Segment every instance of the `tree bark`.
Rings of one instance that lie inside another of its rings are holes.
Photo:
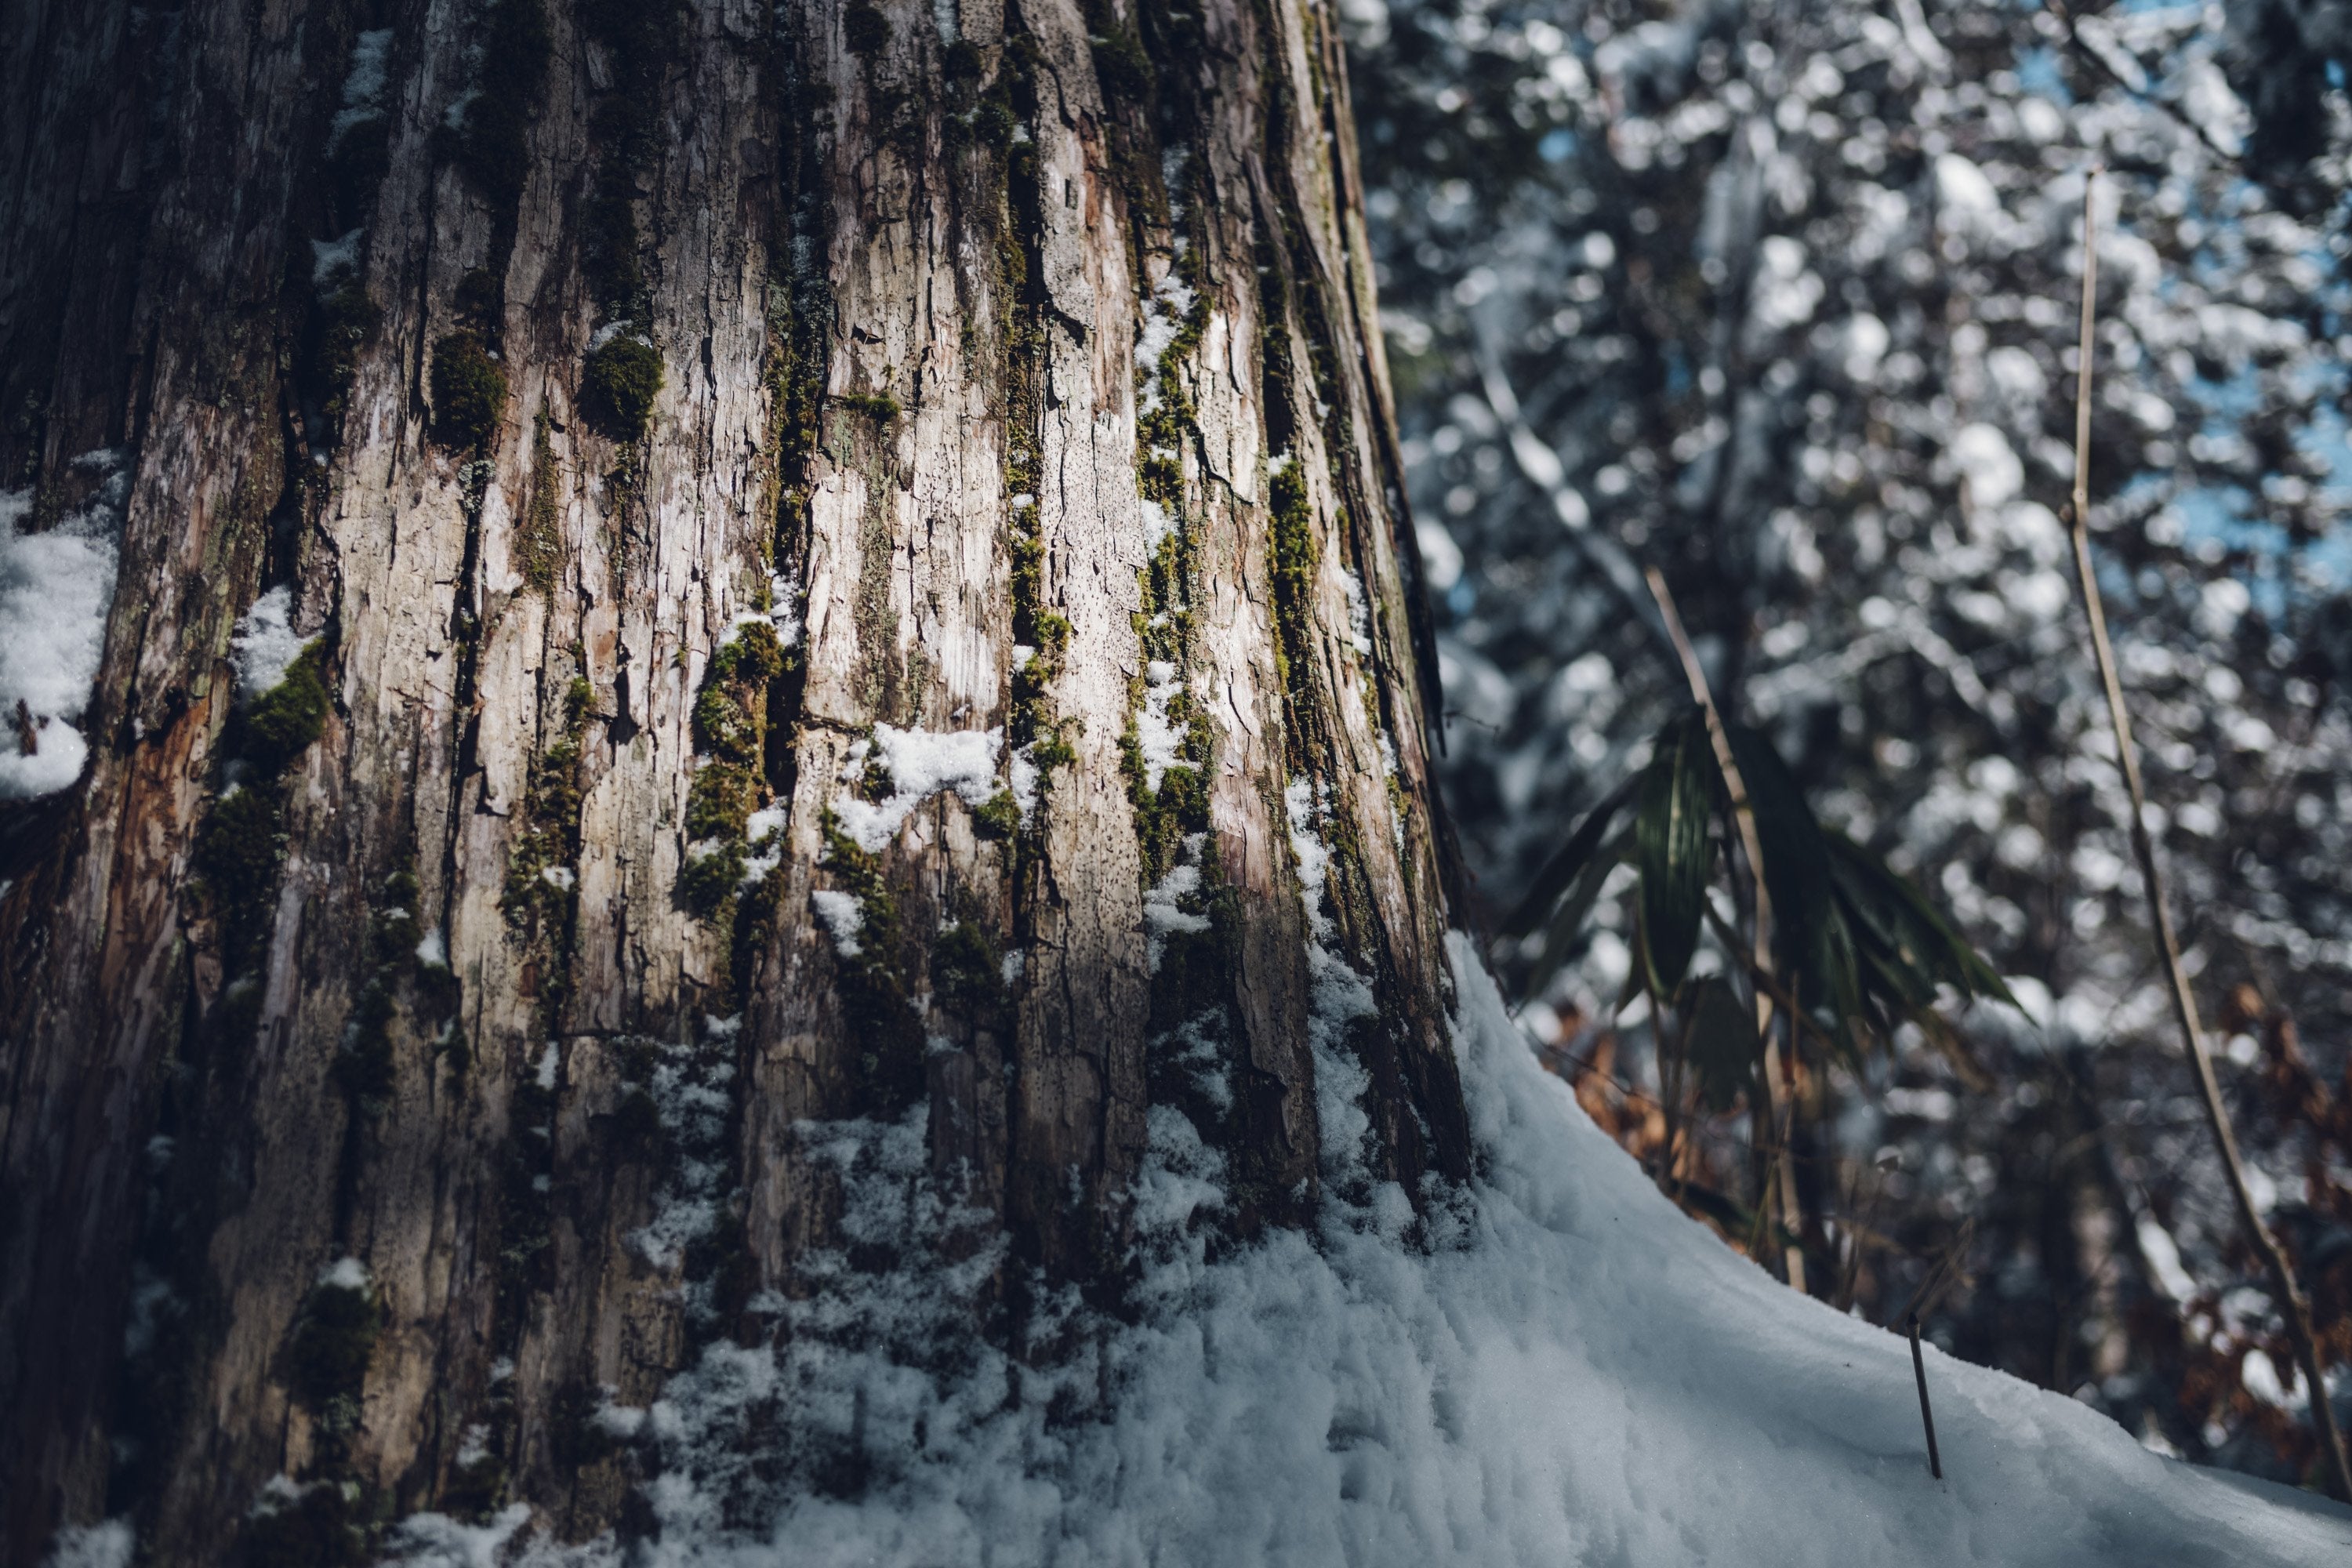
[[[619,0],[128,5],[13,0],[0,104],[0,478],[51,517],[122,473],[121,563],[78,785],[1,810],[0,1561],[34,1563],[60,1526],[127,1516],[153,1563],[278,1560],[315,1514],[338,1543],[389,1516],[523,1502],[564,1540],[632,1529],[630,1477],[593,1416],[601,1403],[644,1405],[703,1343],[784,1332],[759,1304],[838,1289],[845,1182],[831,1129],[919,1126],[932,1181],[1001,1240],[968,1331],[1045,1357],[1044,1296],[1066,1284],[1115,1309],[1129,1272],[1132,1193],[1155,1109],[1172,1108],[1228,1159],[1234,1237],[1311,1216],[1327,1171],[1366,1171],[1423,1201],[1469,1167],[1443,946],[1454,862],[1424,750],[1433,667],[1401,490],[1340,56],[1328,12],[1295,0],[1137,10],[1067,0],[633,5]],[[232,634],[261,594],[282,587],[312,650],[267,692],[240,691]],[[1331,1162],[1318,1121],[1318,1058],[1362,1072],[1363,1161]]]

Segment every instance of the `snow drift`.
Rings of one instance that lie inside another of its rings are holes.
[[[2316,1563],[2352,1561],[2352,1510],[2160,1458],[2075,1402],[1927,1351],[1946,1479],[1928,1477],[1906,1343],[1792,1294],[1673,1209],[1533,1058],[1468,944],[1455,938],[1459,1054],[1485,1173],[1408,1245],[1411,1207],[1395,1190],[1332,1203],[1320,1235],[1285,1234],[1215,1260],[1186,1222],[1220,1203],[1219,1163],[1178,1111],[1155,1112],[1150,1168],[1138,1195],[1146,1258],[1141,1321],[1093,1333],[1097,1355],[1041,1372],[972,1347],[959,1306],[991,1265],[986,1252],[954,1266],[920,1256],[970,1221],[927,1183],[921,1119],[809,1130],[847,1177],[851,1239],[896,1236],[907,1262],[894,1277],[844,1276],[827,1302],[769,1304],[785,1330],[775,1349],[716,1345],[648,1410],[606,1409],[604,1429],[640,1446],[658,1539],[566,1548],[535,1538],[520,1504],[484,1529],[430,1515],[406,1520],[391,1539],[395,1559],[415,1563],[887,1564],[1307,1564]],[[866,1479],[853,1501],[819,1496],[795,1454],[776,1454],[771,1409]]]

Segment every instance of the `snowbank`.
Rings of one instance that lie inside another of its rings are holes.
[[[1378,1564],[2249,1563],[2341,1563],[2352,1549],[2352,1511],[2161,1458],[2076,1403],[1928,1351],[1946,1480],[1927,1475],[1906,1344],[1789,1292],[1675,1211],[1531,1058],[1470,949],[1457,938],[1458,1049],[1486,1175],[1437,1219],[1433,1248],[1406,1246],[1402,1194],[1332,1206],[1320,1237],[1282,1234],[1240,1256],[1209,1263],[1185,1219],[1220,1205],[1220,1163],[1179,1111],[1156,1110],[1138,1212],[1146,1231],[1142,1321],[1104,1330],[1099,1361],[1041,1373],[992,1355],[919,1358],[906,1352],[960,1336],[960,1307],[989,1260],[920,1258],[969,1220],[927,1187],[922,1120],[809,1128],[843,1171],[849,1238],[907,1243],[908,1264],[888,1276],[841,1274],[829,1300],[767,1304],[792,1329],[776,1350],[715,1346],[635,1422],[660,1536],[631,1562],[762,1568],[847,1563]],[[407,1563],[487,1563],[502,1546],[537,1563],[618,1563],[612,1541],[565,1550],[530,1537],[511,1513],[478,1531],[428,1515],[403,1525],[394,1548]],[[812,1458],[811,1433],[856,1449],[873,1484],[857,1501],[824,1499],[793,1476]],[[1049,1400],[1086,1401],[1108,1391],[1096,1415],[1047,1422]],[[775,1411],[788,1411],[800,1449],[776,1454]],[[726,1517],[772,1521],[750,1536],[721,1523]]]

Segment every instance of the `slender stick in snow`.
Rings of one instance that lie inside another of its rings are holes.
[[[1907,1330],[1932,1477],[1940,1480],[1942,1477],[1939,1454],[1934,1426],[1930,1399],[1925,1374],[1919,1320],[1916,1312],[1907,1318]]]
[[[1651,566],[1645,576],[1695,697],[1704,712],[1711,743],[1730,799],[1734,819],[1753,884],[1755,925],[1752,962],[1759,982],[1752,986],[1758,1036],[1762,1047],[1769,1107],[1780,1146],[1784,1152],[1793,1131],[1793,1097],[1782,1079],[1779,1056],[1772,1047],[1769,1031],[1772,1015],[1771,911],[1762,855],[1750,802],[1729,743],[1727,731],[1661,572]],[[1782,1251],[1789,1285],[1802,1294],[1807,1290],[1802,1248],[1793,1238],[1798,1226],[1798,1195],[1793,1163],[1783,1157],[1776,1160],[1780,1212],[1791,1239]],[[1772,1189],[1771,1172],[1768,1169],[1767,1192]]]
[[[2307,1389],[2329,1489],[2340,1500],[2352,1501],[2352,1471],[2321,1373],[2310,1309],[2280,1244],[2260,1215],[2210,1058],[2164,891],[2146,816],[2144,788],[2091,553],[2087,530],[2089,448],[2096,267],[2095,201],[2097,170],[2086,177],[2074,484],[2070,521],[2073,545],[2095,653],[2131,805],[2130,835],[2145,888],[2176,1016],[2242,1222],[2263,1261],[2295,1347]]]

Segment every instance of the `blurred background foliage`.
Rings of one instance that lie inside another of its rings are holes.
[[[1642,993],[1637,851],[1610,855],[1575,922],[1510,918],[1592,809],[1650,765],[1690,696],[1639,572],[1664,572],[1721,708],[1775,756],[1814,821],[1915,883],[1992,970],[1884,1019],[1884,1049],[1799,1051],[1789,1140],[1812,1290],[1882,1322],[1957,1245],[1960,1275],[1928,1325],[1946,1348],[2084,1400],[2160,1449],[2282,1479],[2311,1479],[2308,1407],[2274,1303],[2238,1229],[2166,1005],[2060,514],[2069,485],[2084,174],[2103,166],[2092,531],[2182,936],[2260,1197],[2312,1293],[2338,1410],[2352,1415],[2352,556],[2347,207],[2352,5],[2264,0],[2236,5],[1945,4],[1936,0],[1341,0],[1410,488],[1442,637],[1449,799],[1520,1017],[1595,1118],[1738,1247],[1775,1140],[1742,1088],[1662,1071],[1657,1011]],[[1736,978],[1720,932],[1693,947],[1684,1011]],[[1738,888],[1721,887],[1707,920],[1738,929]]]

